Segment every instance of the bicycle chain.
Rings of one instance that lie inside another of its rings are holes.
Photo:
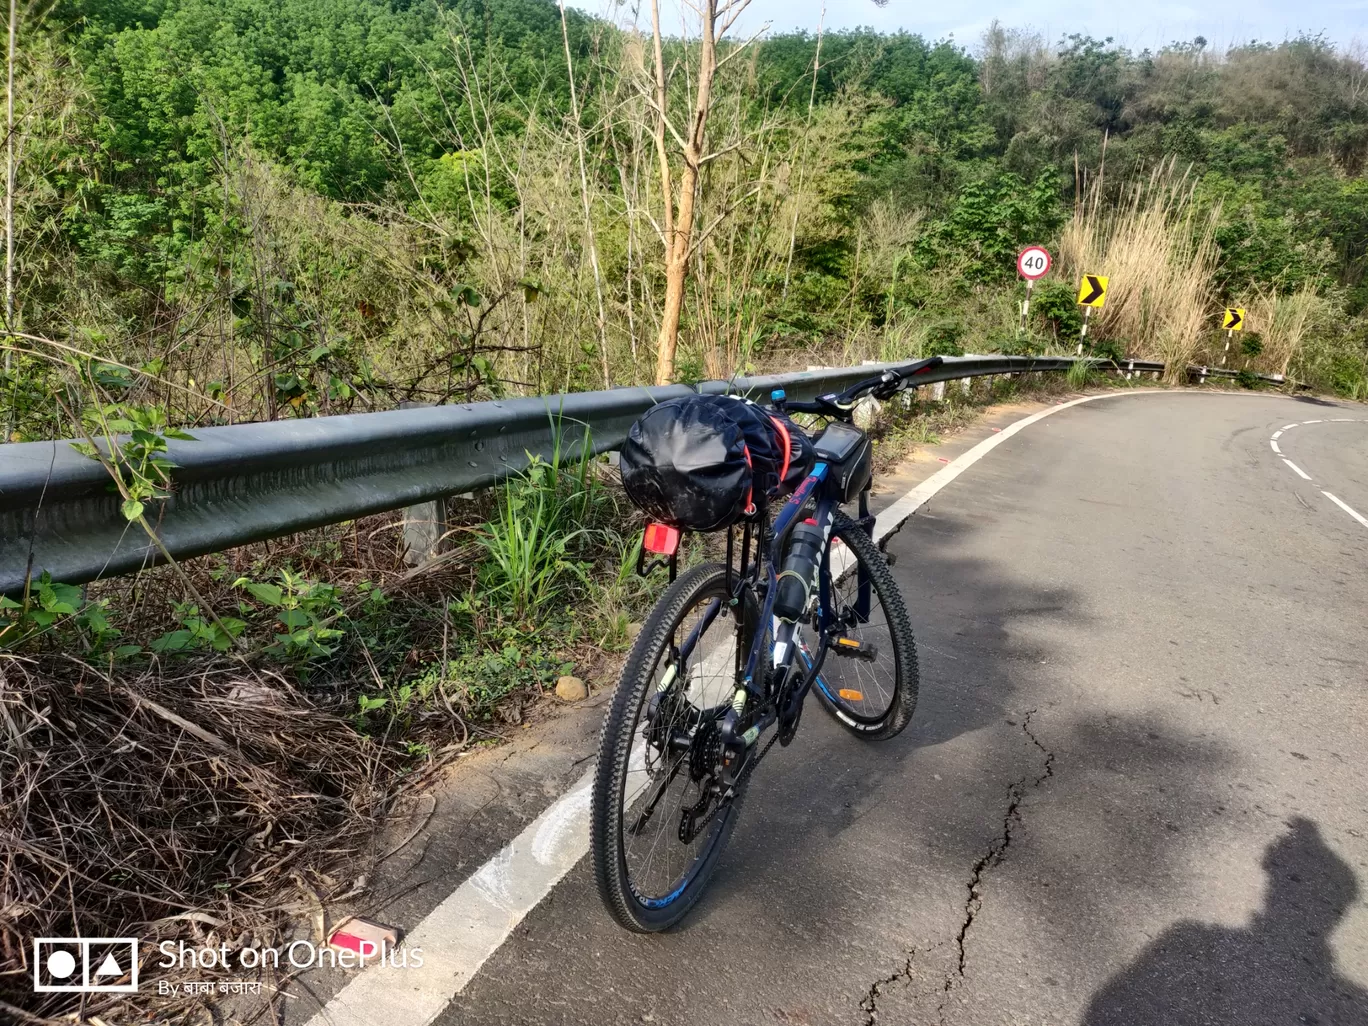
[[[744,767],[741,774],[733,788],[733,797],[717,803],[694,828],[693,836],[697,837],[725,805],[729,805],[748,779],[751,772],[767,754],[770,749],[778,738],[777,729],[770,737],[758,756]]]

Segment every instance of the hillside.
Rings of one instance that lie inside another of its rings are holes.
[[[99,399],[157,407],[185,422],[381,409],[396,402],[598,387],[650,379],[663,285],[658,172],[651,131],[649,37],[571,12],[563,34],[558,8],[546,0],[372,3],[368,0],[96,0],[62,5],[20,31],[15,328],[98,357],[94,364],[31,339],[13,342],[6,382],[12,438],[68,434],[75,408]],[[771,36],[734,56],[719,75],[707,139],[721,154],[704,168],[695,223],[706,237],[693,255],[674,376],[688,378],[806,360],[796,349],[894,357],[919,352],[1069,349],[1079,327],[1071,277],[1083,270],[1112,274],[1114,301],[1092,332],[1102,352],[1202,359],[1216,343],[1215,312],[1225,304],[1248,307],[1253,332],[1241,360],[1346,394],[1364,396],[1368,317],[1368,67],[1315,36],[1215,52],[1201,39],[1142,54],[1080,35],[1055,41],[995,26],[974,49],[869,31]],[[1047,242],[1061,258],[1027,335],[1018,334],[1012,255],[1025,242]],[[694,44],[666,39],[672,102],[685,103]],[[66,406],[52,397],[80,381]]]

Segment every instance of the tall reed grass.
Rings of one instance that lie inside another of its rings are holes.
[[[1104,175],[1098,174],[1080,197],[1061,238],[1061,263],[1076,281],[1086,272],[1110,277],[1106,305],[1092,321],[1092,334],[1124,342],[1129,355],[1162,360],[1170,366],[1170,378],[1178,379],[1198,348],[1215,309],[1215,275],[1219,254],[1215,235],[1220,216],[1219,205],[1200,210],[1194,202],[1194,182],[1172,159],[1156,167],[1149,177],[1126,188],[1118,202],[1108,202]]]
[[[1257,363],[1261,370],[1286,375],[1303,349],[1310,333],[1316,326],[1327,304],[1325,299],[1317,294],[1312,287],[1307,286],[1295,293],[1280,295],[1272,291],[1261,291],[1250,305],[1248,313],[1250,327],[1260,333],[1264,346]]]

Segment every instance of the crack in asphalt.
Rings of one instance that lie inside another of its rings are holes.
[[[877,1000],[884,988],[901,979],[911,981],[916,948],[909,952],[903,968],[889,976],[875,981],[870,987],[865,998],[860,1001],[860,1008],[866,1013],[866,1021],[865,1026],[875,1026],[877,1018]]]
[[[1007,789],[1007,807],[1004,814],[1002,832],[975,863],[966,886],[968,893],[964,908],[964,917],[956,937],[957,964],[954,970],[946,974],[941,990],[942,994],[937,1010],[939,1024],[945,1025],[945,1004],[951,992],[965,976],[967,957],[966,944],[969,932],[983,905],[983,883],[986,872],[1002,863],[1011,844],[1014,825],[1021,822],[1021,806],[1028,792],[1035,790],[1052,777],[1055,754],[1046,747],[1031,729],[1031,721],[1039,710],[1031,709],[1023,716],[1022,729],[1028,739],[1044,756],[1042,771],[1033,778],[1023,777],[1013,782]],[[859,1007],[865,1014],[865,1026],[876,1026],[878,1014],[877,1001],[888,987],[900,980],[912,981],[916,949],[910,950],[902,968],[890,975],[872,982]]]
[[[974,922],[983,907],[983,887],[985,874],[1005,861],[1012,839],[1014,825],[1021,822],[1021,806],[1028,791],[1035,790],[1053,775],[1054,753],[1047,749],[1031,729],[1031,720],[1038,710],[1033,708],[1024,714],[1022,729],[1030,741],[1045,757],[1042,771],[1033,780],[1023,777],[1013,782],[1007,790],[1008,802],[1004,815],[1002,832],[973,866],[967,888],[968,892],[964,908],[965,914],[956,938],[958,957],[955,971],[946,974],[942,999],[938,1008],[938,1020],[943,1025],[945,1021],[945,1005],[952,990],[964,979],[967,959],[967,939]]]
[[[965,976],[967,957],[966,945],[970,930],[983,905],[983,886],[985,873],[1004,862],[1011,843],[1014,825],[1021,822],[1021,807],[1027,793],[1038,788],[1053,775],[1054,753],[1045,746],[1031,729],[1031,721],[1039,710],[1031,709],[1023,716],[1022,729],[1033,746],[1044,755],[1042,771],[1033,778],[1022,776],[1007,788],[1007,807],[1004,814],[1002,832],[975,863],[966,886],[968,892],[964,908],[964,917],[956,937],[957,964],[954,970],[946,974],[941,990],[942,994],[937,1010],[940,1026],[945,1024],[945,1006],[951,992]],[[911,983],[917,949],[910,950],[902,968],[890,975],[872,982],[859,1007],[865,1014],[865,1026],[876,1026],[878,1014],[877,1001],[888,987],[902,979]]]

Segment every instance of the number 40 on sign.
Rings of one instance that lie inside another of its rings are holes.
[[[1020,329],[1024,332],[1026,328],[1032,289],[1035,281],[1045,276],[1051,268],[1051,256],[1043,246],[1027,246],[1020,252],[1017,259],[1017,271],[1026,281],[1027,295],[1021,307]]]

